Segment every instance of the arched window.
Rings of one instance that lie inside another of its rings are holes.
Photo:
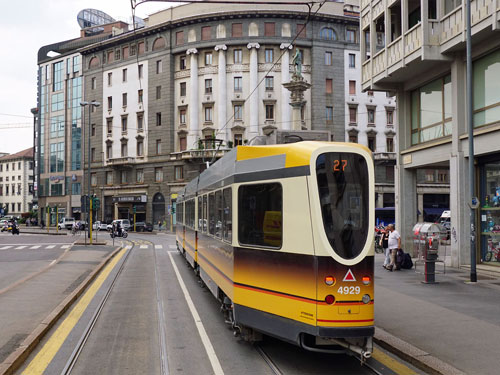
[[[91,58],[89,64],[89,68],[94,68],[99,66],[99,62],[100,63],[98,58],[94,56],[94,57]]]
[[[335,31],[331,28],[326,27],[320,30],[320,37],[321,39],[332,40],[337,40],[337,35]]]
[[[161,48],[165,48],[166,42],[165,44],[165,39],[161,37],[159,37],[154,41],[152,49],[153,51],[161,49]]]

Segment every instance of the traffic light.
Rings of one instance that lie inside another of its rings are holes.
[[[172,206],[171,211],[172,215],[175,215],[176,211],[176,207],[174,206]]]
[[[94,195],[94,197],[92,199],[92,203],[93,209],[98,210],[100,207],[100,199]]]
[[[134,204],[133,209],[133,213],[136,214],[137,210],[137,208]]]

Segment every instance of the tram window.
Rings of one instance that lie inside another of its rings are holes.
[[[200,195],[198,198],[198,225],[197,230],[200,231],[202,230],[202,225],[203,221],[202,216],[202,198]]]
[[[231,242],[232,240],[232,199],[231,188],[227,188],[223,190],[223,240]]]
[[[215,235],[215,193],[211,193],[210,195],[209,193],[208,206],[208,220],[209,232],[211,235]]]
[[[203,232],[207,233],[207,219],[208,215],[207,214],[208,206],[207,199],[207,195],[204,195],[203,198],[203,224],[202,228]]]
[[[184,201],[181,205],[182,208],[181,213],[181,218],[180,222],[184,225],[185,225],[185,203]]]
[[[332,152],[319,155],[316,162],[316,170],[321,210],[325,232],[332,248],[337,254],[346,259],[352,259],[358,256],[364,248],[369,229],[369,187],[368,166],[363,156],[357,154]],[[346,167],[339,168],[339,161]]]
[[[195,224],[195,203],[194,199],[192,199],[187,202],[187,226],[191,227],[189,228],[194,228]]]
[[[240,186],[238,193],[238,234],[240,244],[260,246],[274,248],[280,248],[282,245],[283,229],[282,225],[283,203],[283,193],[282,186],[277,183],[268,183],[270,184],[247,185]]]
[[[222,238],[222,191],[220,190],[215,192],[215,198],[215,215],[215,236],[219,238]]]

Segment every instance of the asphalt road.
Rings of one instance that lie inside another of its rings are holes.
[[[72,374],[211,374],[373,374],[373,370],[361,365],[357,358],[345,354],[331,355],[308,352],[289,344],[267,337],[257,345],[251,345],[236,338],[225,323],[218,304],[209,291],[201,283],[182,257],[175,249],[175,239],[173,235],[138,235],[132,234],[128,237],[130,249],[117,255],[117,264],[109,267],[109,275],[102,282],[95,295],[85,307],[74,307],[85,311],[76,320],[69,310],[52,331],[55,335],[49,334],[28,359],[19,373],[27,374],[44,373],[70,373],[62,370],[70,368]],[[400,363],[380,351],[380,358],[386,358],[385,365],[371,360],[371,364],[384,374],[402,373],[389,369],[386,364],[391,362]],[[193,300],[193,305],[199,317],[193,318],[188,299]],[[74,321],[74,326],[66,327],[68,321]],[[79,303],[86,299],[84,295]]]

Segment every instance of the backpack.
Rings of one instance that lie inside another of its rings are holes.
[[[406,269],[411,269],[413,266],[413,262],[411,258],[410,254],[406,253],[404,253],[403,260],[401,263],[401,268]]]

